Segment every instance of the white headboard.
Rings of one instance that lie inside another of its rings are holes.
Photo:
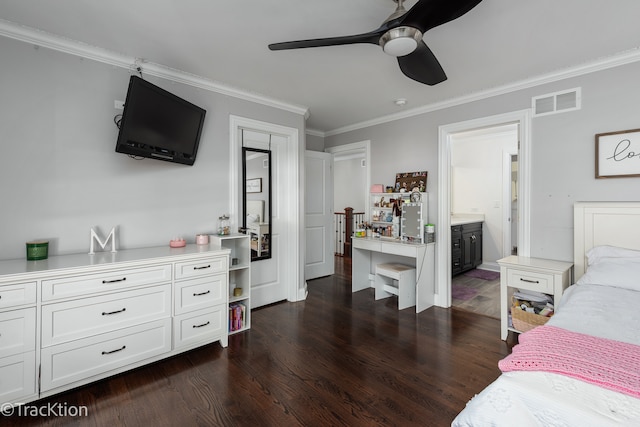
[[[607,245],[640,250],[640,202],[576,202],[574,206],[574,281],[578,280],[584,273],[586,269],[586,252],[594,246]]]
[[[246,211],[247,215],[255,215],[259,217],[259,222],[264,222],[265,217],[264,216],[265,204],[265,200],[246,200],[247,206]]]

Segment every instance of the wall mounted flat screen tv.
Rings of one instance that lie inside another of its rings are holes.
[[[188,165],[194,164],[206,114],[205,110],[175,95],[136,76],[131,76],[120,127],[116,148],[116,152]]]

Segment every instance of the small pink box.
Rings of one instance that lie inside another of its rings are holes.
[[[205,234],[199,234],[197,235],[196,236],[196,244],[201,245],[209,244],[209,236]]]
[[[370,192],[373,193],[382,193],[384,192],[384,188],[382,184],[372,184]]]

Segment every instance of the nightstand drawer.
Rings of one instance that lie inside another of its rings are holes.
[[[554,290],[554,278],[552,274],[541,273],[515,269],[508,269],[507,276],[507,285],[512,287],[552,294]]]

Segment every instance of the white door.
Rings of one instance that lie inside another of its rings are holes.
[[[331,171],[332,155],[328,153],[312,151],[305,151],[305,158],[305,257],[305,280],[307,280],[330,275],[334,273],[334,256],[333,249],[334,245],[333,220],[333,179]]]
[[[272,193],[272,205],[271,230],[270,242],[272,253],[271,258],[253,261],[251,263],[251,307],[255,308],[287,299],[287,286],[284,273],[287,269],[287,263],[288,255],[285,236],[287,232],[286,210],[284,206],[287,196],[284,176],[286,172],[283,167],[287,162],[287,139],[282,136],[259,130],[245,128],[241,134],[241,146],[262,149],[271,151],[271,181],[270,186]]]

